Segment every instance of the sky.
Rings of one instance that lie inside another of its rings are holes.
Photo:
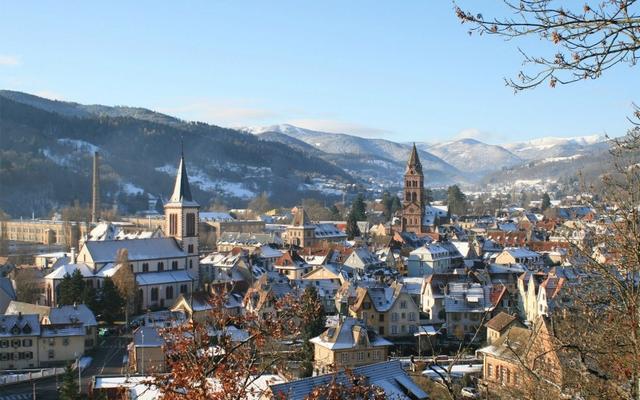
[[[468,36],[468,28],[456,19],[451,1],[276,1],[195,1],[185,2],[141,1],[79,2],[42,1],[32,2],[0,0],[0,88],[23,91],[50,98],[93,104],[140,106],[179,117],[228,127],[257,126],[288,123],[305,128],[401,141],[437,142],[470,136],[490,143],[518,142],[546,136],[621,135],[628,129],[633,102],[639,103],[640,71],[621,64],[599,79],[553,89],[546,86],[516,94],[504,84],[504,77],[515,77],[522,66],[518,46],[531,54],[547,54],[549,46],[535,39],[510,43],[496,37]],[[504,15],[506,10],[497,3],[467,1],[469,10],[487,15]]]

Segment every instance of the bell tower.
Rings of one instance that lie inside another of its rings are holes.
[[[426,200],[424,188],[424,177],[417,149],[414,142],[407,164],[404,176],[404,184],[402,220],[402,231],[407,232],[422,233],[426,233],[426,229],[424,229],[423,222],[425,210],[425,202]]]
[[[165,221],[165,235],[175,238],[187,255],[185,267],[190,276],[196,280],[196,285],[199,278],[199,260],[198,237],[199,209],[199,204],[193,200],[189,184],[184,156],[182,152],[180,160],[173,192],[168,203],[164,205]]]

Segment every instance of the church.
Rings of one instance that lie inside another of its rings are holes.
[[[417,234],[423,234],[429,232],[425,219],[425,210],[427,201],[424,186],[424,176],[417,149],[414,142],[406,167],[404,177],[404,189],[402,207],[402,213],[401,226],[402,232],[409,232]]]
[[[116,239],[109,237],[102,240],[86,240],[77,255],[72,249],[70,262],[60,266],[44,278],[46,283],[46,305],[57,306],[58,287],[65,275],[80,271],[86,282],[96,288],[100,288],[105,278],[113,276],[119,268],[129,268],[134,274],[137,283],[140,309],[164,308],[170,306],[180,294],[189,295],[199,284],[199,260],[198,237],[199,205],[192,197],[188,179],[184,155],[181,156],[173,191],[168,203],[164,206],[164,234],[160,237],[132,238]],[[128,265],[121,265],[118,254],[126,248]]]

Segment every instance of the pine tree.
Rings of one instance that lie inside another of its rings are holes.
[[[59,292],[57,303],[61,305],[70,305],[76,303],[83,303],[83,294],[85,287],[85,282],[83,277],[79,270],[75,270],[72,275],[66,274],[63,279],[58,288]]]
[[[351,212],[354,216],[357,221],[364,221],[367,219],[366,214],[366,205],[364,201],[364,198],[362,194],[358,194],[358,195],[352,205]]]
[[[467,204],[466,197],[457,185],[453,185],[448,188],[447,193],[448,211],[450,215],[456,215],[460,216],[465,214],[467,209]]]
[[[59,398],[62,400],[79,400],[81,397],[79,393],[78,394],[79,388],[77,383],[75,380],[75,374],[72,368],[71,364],[68,364],[65,369],[64,375],[63,376],[62,385],[59,392]]]
[[[101,311],[103,318],[108,324],[112,324],[116,319],[120,317],[125,302],[112,279],[108,277],[104,279],[100,297],[100,302],[99,307]]]
[[[551,200],[549,194],[546,192],[543,194],[541,207],[543,211],[548,209],[551,205]]]
[[[358,226],[357,223],[358,222],[353,212],[350,212],[347,218],[346,232],[349,240],[353,240],[355,237],[360,236],[360,231]]]

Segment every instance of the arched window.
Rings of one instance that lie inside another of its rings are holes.
[[[173,299],[173,287],[171,286],[167,286],[165,290],[165,298],[168,299]]]

